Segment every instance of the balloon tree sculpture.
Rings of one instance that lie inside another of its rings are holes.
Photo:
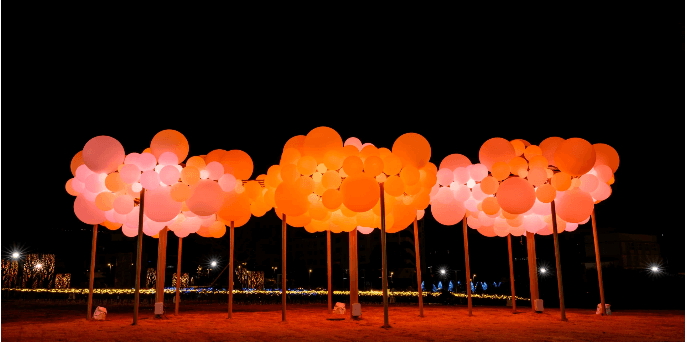
[[[394,232],[404,229],[415,220],[418,210],[424,210],[429,202],[429,191],[435,181],[435,166],[429,163],[430,146],[422,136],[414,133],[405,134],[396,140],[392,151],[386,148],[378,148],[371,144],[363,144],[356,138],[348,138],[344,144],[339,134],[329,127],[317,127],[305,135],[294,136],[285,144],[279,165],[270,166],[265,179],[267,190],[264,196],[266,201],[274,204],[276,213],[283,221],[283,272],[285,276],[285,238],[286,224],[296,227],[303,227],[309,232],[327,231],[329,312],[331,308],[330,233],[350,232],[350,286],[351,304],[357,301],[357,276],[356,241],[357,227],[367,232],[369,228],[380,228],[382,232],[383,266],[383,284],[385,311],[385,326],[389,326],[387,312],[387,264],[385,248],[385,231]],[[285,320],[285,301],[283,301],[283,320]],[[283,279],[283,291],[287,288]]]

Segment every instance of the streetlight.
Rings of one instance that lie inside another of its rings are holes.
[[[543,267],[543,268],[540,269],[540,271],[543,275],[544,274],[547,272],[547,269]]]
[[[657,266],[652,266],[650,269],[652,273],[658,273],[660,272],[660,268]]]
[[[445,275],[446,274],[446,270],[444,269],[440,269],[440,271],[439,271],[441,275]]]
[[[14,259],[18,259],[20,256],[21,255],[17,252],[13,252],[12,254],[12,258]]]
[[[217,262],[215,261],[211,261],[210,265],[212,266],[210,267],[213,267],[217,266]]]
[[[42,264],[40,263],[39,263],[35,265],[35,268],[39,270],[42,268]]]
[[[112,265],[113,264],[109,263],[106,265],[109,266],[110,270],[111,273],[111,269]]]
[[[311,290],[311,277],[312,269],[309,269],[309,283],[308,281],[309,285],[309,289]]]

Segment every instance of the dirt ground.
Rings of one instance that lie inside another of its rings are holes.
[[[155,319],[152,306],[141,306],[138,326],[132,326],[132,305],[110,305],[105,321],[86,321],[86,304],[74,304],[17,300],[1,302],[1,341],[229,341],[433,341],[462,340],[510,341],[514,340],[539,341],[576,340],[592,341],[605,340],[632,341],[685,341],[685,311],[614,311],[611,316],[601,317],[592,310],[567,309],[568,322],[561,322],[559,309],[545,309],[544,313],[534,313],[530,308],[522,307],[519,314],[512,314],[511,308],[474,306],[473,317],[469,317],[466,306],[429,305],[424,308],[425,318],[418,317],[418,306],[390,306],[389,313],[390,329],[383,329],[383,307],[378,305],[362,305],[362,320],[351,320],[348,315],[343,321],[329,321],[325,304],[293,304],[287,306],[287,322],[281,322],[281,305],[235,305],[233,318],[228,320],[226,304],[182,304],[179,317],[173,314],[173,307],[167,307],[166,318]]]

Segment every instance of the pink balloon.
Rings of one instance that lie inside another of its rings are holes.
[[[117,167],[124,162],[125,156],[124,149],[120,142],[113,138],[108,136],[98,136],[89,140],[84,147],[82,153],[84,164],[91,170],[96,173],[109,173],[117,170]]]
[[[372,146],[376,147],[371,143],[366,143],[362,144],[360,151],[365,147],[368,146]]]
[[[85,189],[85,183],[76,178],[73,178],[72,181],[71,185],[75,192],[76,191],[78,193],[82,193]]]
[[[125,225],[127,225],[131,227],[138,227],[139,221],[140,207],[138,206],[139,207],[134,207],[132,211],[126,215],[126,220]]]
[[[481,180],[488,176],[488,170],[486,166],[487,165],[479,164],[473,164],[469,172],[470,173],[470,177],[476,181],[483,181]]]
[[[540,201],[536,199],[534,204],[531,210],[534,214],[545,216],[551,214],[551,204],[549,203],[543,203]]]
[[[218,183],[224,192],[229,192],[234,191],[236,184],[236,179],[232,174],[228,173],[227,173],[225,174],[224,174],[219,178]]]
[[[439,183],[438,185],[437,183],[431,188],[431,193],[430,191],[429,195],[432,200],[438,193],[440,189]]]
[[[91,202],[94,202],[97,195],[97,193],[95,193],[91,192],[86,189],[81,193],[80,194],[84,196],[85,199]]]
[[[119,170],[121,180],[125,183],[130,184],[137,182],[140,178],[141,174],[140,169],[137,165],[133,164],[126,164]]]
[[[452,190],[455,200],[461,203],[465,202],[467,200],[471,197],[471,192],[469,188],[465,185],[464,184],[460,184],[456,186],[450,184],[450,189]],[[454,184],[457,182],[453,183]]]
[[[86,190],[92,193],[99,193],[105,189],[104,181],[101,181],[101,179],[100,174],[93,173],[86,179],[85,186]]]
[[[215,182],[211,180],[200,180],[197,184],[193,193],[190,198],[186,200],[186,204],[191,211],[200,216],[207,216],[216,213],[222,206],[224,198],[224,193],[220,186]]]
[[[157,222],[148,218],[147,215],[144,215],[144,221],[151,229],[155,229],[158,232],[166,226],[167,226],[167,222]]]
[[[459,154],[451,154],[444,158],[439,165],[439,170],[444,168],[448,169],[452,171],[458,167],[465,167],[471,165],[470,160],[466,156]]]
[[[175,230],[174,233],[178,238],[184,238],[188,236],[191,232],[189,230],[185,229],[178,229],[180,230]]]
[[[208,227],[213,223],[216,221],[216,215],[214,214],[207,216],[202,216],[202,222],[201,227]]]
[[[202,221],[203,220],[196,216],[194,217],[188,217],[182,222],[181,227],[182,225],[182,230],[186,230],[190,233],[194,233],[198,231],[201,227]]]
[[[481,225],[480,221],[476,218],[470,216],[470,217],[467,218],[467,224],[469,227],[473,229],[477,229],[481,227]]]
[[[140,184],[147,190],[152,190],[156,189],[161,186],[160,185],[160,177],[158,173],[152,170],[148,170],[143,172],[140,179]]]
[[[157,160],[153,154],[149,153],[143,153],[138,156],[138,157],[136,161],[136,165],[138,166],[140,170],[145,171],[149,170],[153,170],[154,168],[157,164]]]
[[[482,226],[477,229],[479,233],[480,233],[484,236],[489,237],[493,237],[497,236],[495,232],[494,233],[494,229],[493,225],[488,225],[490,226]]]
[[[453,172],[454,182],[458,183],[459,184],[466,184],[466,183],[470,178],[470,172],[464,167],[456,167]]]
[[[536,233],[539,230],[543,228],[545,224],[543,220],[537,215],[533,214],[533,215],[524,216],[523,221],[522,227],[527,231],[532,233]]]
[[[594,208],[594,200],[590,194],[579,189],[573,189],[566,192],[566,194],[560,199],[555,199],[555,207],[557,215],[567,222],[572,223],[576,223],[580,222],[589,216]]]
[[[106,220],[104,212],[97,207],[94,202],[88,200],[81,194],[76,197],[74,204],[74,212],[79,220],[87,224],[91,225],[100,224]]]
[[[148,224],[150,223],[148,222],[155,222],[153,221],[145,221],[143,225],[143,233],[148,236],[153,236],[157,234],[158,234],[161,229],[156,229],[156,226]]]
[[[584,220],[579,223],[580,224],[586,224],[591,218],[591,216],[588,216],[588,217],[584,219]]]
[[[479,214],[479,215],[478,219],[482,227],[483,226],[490,226],[494,225],[495,219],[495,218],[483,214]]]
[[[140,155],[141,154],[137,153],[134,152],[129,154],[125,157],[124,164],[136,164],[137,161]]]
[[[421,220],[424,216],[425,214],[425,210],[421,209],[422,210],[417,210],[417,220]]]
[[[601,201],[605,200],[610,196],[612,191],[610,186],[605,183],[601,182],[599,182],[597,189],[591,193],[591,195],[594,199],[596,201]]]
[[[437,178],[438,184],[442,185],[443,186],[449,186],[455,179],[453,172],[449,169],[447,168],[442,168],[444,169],[440,169],[437,173]]]
[[[463,204],[463,205],[469,212],[473,212],[478,211],[477,207],[478,201],[472,198],[468,198]],[[454,203],[458,203],[460,202],[456,202]]]
[[[126,215],[124,214],[120,214],[115,211],[114,212],[113,216],[115,219],[116,220],[112,222],[120,223],[124,224],[126,221]]]
[[[495,221],[493,228],[497,236],[504,237],[508,235],[509,233],[510,228],[505,219],[497,218]]]
[[[444,225],[454,225],[461,221],[464,217],[465,213],[465,209],[463,205],[458,202],[454,201],[447,204],[445,204],[438,202],[431,204],[431,211],[435,220]]]
[[[205,170],[208,171],[208,178],[211,180],[218,180],[224,173],[224,168],[222,164],[218,162],[211,162],[206,165]]]
[[[163,165],[178,165],[179,162],[178,157],[175,153],[171,152],[165,152],[160,155],[158,162],[158,164]]]
[[[159,174],[159,178],[164,184],[168,185],[172,185],[178,183],[180,177],[180,173],[177,168],[173,165],[164,166]],[[169,153],[176,157],[176,155],[170,152],[166,152],[162,155]]]
[[[131,185],[131,190],[136,193],[139,193],[142,189],[143,187],[141,183],[140,182],[136,182]]]
[[[606,165],[596,165],[594,168],[595,173],[599,181],[602,182],[606,183],[610,181],[610,180],[613,175],[613,173],[610,167]]]
[[[114,217],[114,213],[115,213],[113,209],[107,210],[109,211],[104,212],[106,220],[114,223],[117,222],[115,218]]]
[[[366,235],[371,233],[372,231],[373,233],[374,228],[365,227],[361,226],[357,226],[357,230],[359,233],[364,234]]]
[[[85,164],[81,164],[83,165],[78,166],[75,172],[75,178],[80,181],[84,183],[85,183],[89,175],[91,175],[95,173],[89,169]]]
[[[577,223],[567,223],[566,227],[564,231],[568,232],[572,232],[576,230],[577,229],[579,224]]]
[[[358,138],[354,137],[350,137],[344,142],[344,146],[351,145],[357,147],[357,148],[360,152],[362,148],[362,144],[361,142]]]
[[[144,213],[152,220],[159,222],[167,222],[175,218],[180,212],[182,207],[182,203],[173,200],[170,195],[170,191],[171,187],[159,187],[158,189],[146,191],[144,199]]]
[[[138,235],[138,229],[136,226],[135,228],[124,225],[122,227],[122,232],[125,236],[130,237],[134,237]]]
[[[474,199],[480,202],[485,199],[485,198],[489,196],[482,192],[481,187],[480,189],[480,184],[476,184],[472,189],[472,195]]]
[[[585,192],[586,192],[590,193],[596,190],[599,182],[598,178],[595,175],[588,173],[580,177],[581,184],[579,188]]]
[[[455,201],[454,196],[452,192],[449,187],[441,187],[434,199],[438,202],[445,204]]]
[[[551,225],[546,225],[541,229],[536,232],[537,235],[548,236],[548,235],[552,235],[552,229]]]
[[[133,209],[134,206],[134,202],[132,197],[127,195],[120,195],[114,199],[113,206],[114,209],[117,213],[125,215],[129,214]]]

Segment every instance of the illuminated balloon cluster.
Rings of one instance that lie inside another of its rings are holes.
[[[353,137],[344,142],[336,131],[328,127],[317,127],[305,135],[296,136],[286,141],[279,164],[270,167],[264,180],[266,191],[263,196],[267,207],[273,206],[280,219],[286,213],[286,222],[293,227],[303,227],[309,232],[329,230],[333,232],[348,232],[359,226],[359,232],[367,234],[381,225],[380,191],[379,183],[385,183],[385,219],[387,232],[397,232],[407,227],[417,215],[421,218],[430,201],[430,190],[436,182],[437,167],[429,162],[431,149],[425,138],[415,133],[404,134],[396,140],[391,150],[377,147]]]
[[[95,137],[86,143],[83,150],[75,155],[71,163],[73,178],[67,181],[66,191],[75,197],[74,210],[78,218],[86,224],[100,224],[112,230],[122,227],[122,232],[130,238],[138,234],[140,191],[145,188],[143,224],[143,233],[155,237],[162,228],[167,227],[180,237],[185,237],[192,233],[207,237],[219,238],[225,234],[227,223],[234,221],[236,228],[244,225],[253,213],[259,217],[271,208],[265,205],[260,186],[254,182],[257,188],[249,181],[244,188],[241,179],[249,179],[253,170],[252,160],[245,152],[238,150],[215,150],[204,156],[192,156],[184,163],[189,151],[188,141],[182,134],[174,130],[164,130],[154,136],[148,149],[140,153],[132,153],[125,155],[123,147],[116,139],[106,136]]]
[[[528,232],[546,235],[552,234],[551,202],[555,201],[558,232],[575,230],[578,225],[588,222],[595,204],[609,197],[619,161],[618,153],[611,146],[604,144],[592,144],[580,138],[563,139],[556,137],[544,139],[538,147],[520,139],[509,141],[502,138],[489,139],[481,147],[479,153],[480,163],[472,165],[468,158],[459,154],[450,155],[443,160],[437,173],[438,182],[431,191],[431,210],[435,219],[443,225],[455,225],[467,214],[467,224],[487,237],[509,235],[520,236]]]

